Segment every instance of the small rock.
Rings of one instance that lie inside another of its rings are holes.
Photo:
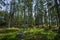
[[[17,36],[17,37],[21,39],[25,38],[25,35],[23,34],[18,33]]]

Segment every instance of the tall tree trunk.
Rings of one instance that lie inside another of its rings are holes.
[[[59,2],[60,4],[60,0],[55,0],[55,3],[58,16],[58,22],[59,20],[58,27],[59,25],[58,33],[55,38],[55,40],[59,40],[60,38],[59,39],[60,35],[60,14],[59,10],[60,10],[58,3]],[[57,3],[57,1],[58,1],[58,2]]]
[[[9,15],[9,19],[8,28],[10,28],[11,24],[11,17]]]
[[[59,27],[58,31],[60,34],[60,12],[59,11],[60,9],[57,1],[59,0],[56,0],[55,0],[56,8],[58,16],[59,23]],[[59,1],[59,2],[60,2],[60,1]]]

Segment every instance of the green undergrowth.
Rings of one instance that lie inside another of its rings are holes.
[[[37,28],[28,28],[25,30],[22,28],[18,29],[20,28],[12,28],[8,29],[9,28],[5,29],[5,31],[0,30],[0,40],[20,40],[23,38],[18,38],[16,35],[19,33],[26,35],[25,36],[23,39],[24,40],[54,40],[55,37],[57,33],[53,32],[52,30],[48,30]]]

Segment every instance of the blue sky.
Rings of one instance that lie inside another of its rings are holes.
[[[6,7],[8,6],[2,6],[2,10],[6,10],[7,7],[8,12],[10,10],[10,8],[9,10],[10,6]],[[6,0],[5,3],[8,3],[6,2],[10,3],[11,0]],[[34,9],[35,4],[35,0],[34,1],[33,8]],[[33,11],[34,11],[35,10],[33,10]]]
[[[2,8],[1,10],[5,10],[6,8],[6,6],[2,6],[1,4],[0,5],[1,6],[3,7]],[[3,2],[7,3],[8,2],[9,4],[11,0],[7,0]]]

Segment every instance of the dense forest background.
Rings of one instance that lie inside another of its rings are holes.
[[[57,26],[58,26],[58,15],[55,1],[53,0],[13,0],[15,1],[11,0],[10,1],[6,0],[3,0],[1,1],[0,2],[0,6],[1,4],[0,9],[1,9],[0,12],[0,20],[1,18],[0,22],[0,26],[13,27],[13,26],[20,27],[21,26],[26,27],[24,26],[28,27],[39,26],[37,27],[45,26],[49,27],[50,25],[51,29],[53,25],[54,27]]]
[[[0,0],[0,29],[3,29],[4,28],[5,29],[5,28],[11,28],[14,27],[14,28],[23,28],[23,30],[27,30],[28,28],[39,28],[39,30],[43,28],[44,30],[52,30],[53,32],[56,32],[57,34],[55,38],[56,38],[56,40],[60,40],[60,39],[58,39],[60,37],[60,0]],[[36,40],[41,40],[37,38]],[[53,40],[53,39],[50,39],[50,40]],[[41,39],[44,40],[44,39]],[[36,32],[38,32],[36,31]],[[53,35],[52,36],[53,36]],[[47,40],[47,39],[46,39]],[[55,40],[55,39],[54,40]]]

